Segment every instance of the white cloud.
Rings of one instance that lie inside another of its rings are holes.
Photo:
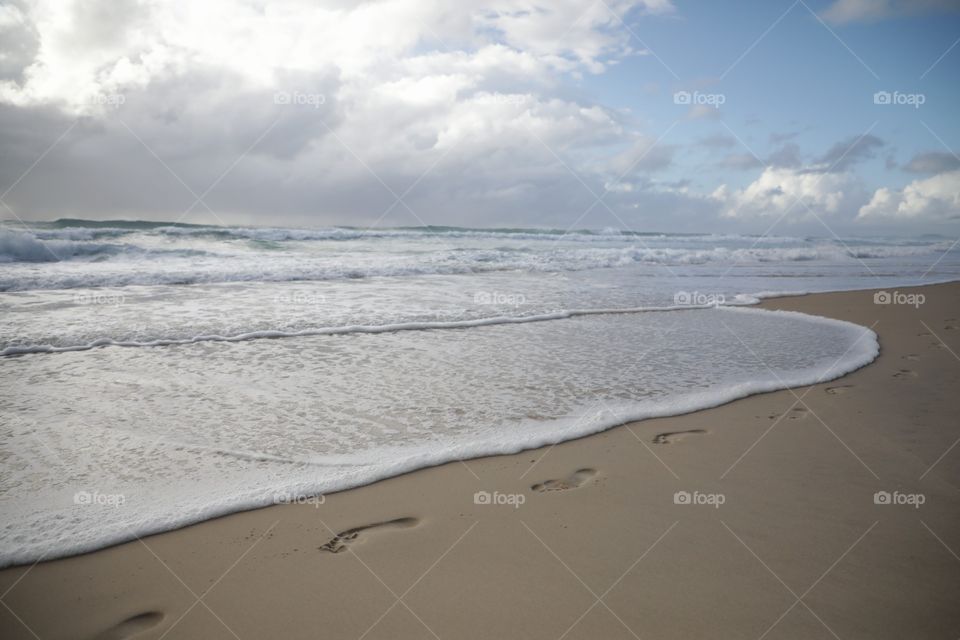
[[[479,12],[475,20],[485,27],[498,31],[507,45],[550,59],[560,68],[569,67],[571,57],[594,73],[604,69],[603,59],[608,56],[632,52],[629,34],[619,27],[625,14],[635,3],[647,13],[669,13],[674,9],[670,0],[648,0],[638,3],[624,1],[585,3],[580,0],[553,0],[548,3],[535,0],[495,0],[472,4],[482,7],[486,5],[486,11]]]
[[[883,187],[875,192],[869,203],[860,208],[857,220],[885,219],[890,220],[908,220],[939,221],[960,218],[960,170],[943,173],[929,178],[911,182],[899,191]]]
[[[811,211],[819,216],[840,214],[850,208],[859,190],[855,179],[848,173],[825,173],[812,171],[769,167],[754,181],[743,189],[732,189],[724,184],[712,193],[711,197],[721,204],[723,217],[734,218],[777,217],[787,214],[789,220],[806,219],[812,217]]]
[[[21,214],[69,211],[73,214],[175,216],[193,200],[139,139],[198,194],[243,156],[205,200],[227,219],[268,212],[280,216],[355,223],[373,220],[394,200],[386,186],[398,194],[430,171],[406,199],[423,220],[411,219],[404,206],[395,207],[408,224],[463,221],[480,211],[504,221],[523,213],[533,223],[539,211],[584,210],[592,197],[563,164],[574,167],[598,193],[609,174],[609,160],[624,139],[645,140],[643,133],[627,128],[621,114],[573,96],[568,86],[571,75],[601,71],[622,57],[639,53],[619,17],[671,12],[668,0],[610,0],[592,5],[576,0],[482,0],[466,3],[455,0],[324,1],[206,0],[197,3],[162,0],[37,0],[5,22],[37,35],[37,48],[9,73],[0,75],[0,118],[42,131],[61,130],[78,114],[82,122],[9,197]],[[0,168],[28,166],[51,140],[38,133],[36,148],[17,145],[19,156],[0,159]],[[655,149],[640,170],[670,162]],[[276,104],[280,92],[290,100],[301,104]]]
[[[23,70],[24,82],[0,82],[0,101],[21,105],[55,104],[72,113],[92,113],[96,95],[118,93],[167,77],[179,76],[198,66],[221,69],[253,89],[272,85],[283,71],[313,73],[334,67],[345,80],[360,80],[372,72],[382,78],[384,68],[397,71],[397,63],[415,57],[416,48],[464,52],[460,64],[491,57],[490,45],[501,45],[518,53],[525,70],[602,71],[607,60],[631,53],[630,37],[617,16],[635,10],[664,14],[673,8],[668,0],[619,0],[587,6],[575,0],[560,0],[546,4],[529,0],[483,0],[466,4],[455,0],[386,0],[379,2],[360,2],[292,0],[280,3],[263,0],[206,0],[199,2],[160,0],[36,0],[24,14],[15,9],[3,11],[3,25],[28,25],[40,35],[37,55]]]

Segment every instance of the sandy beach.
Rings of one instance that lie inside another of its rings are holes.
[[[279,0],[11,0],[0,9],[0,640],[516,639],[960,640],[960,118],[960,0],[804,0],[799,2]]]
[[[517,454],[445,464],[300,504],[278,506],[237,514],[84,555],[0,571],[0,636],[7,638],[243,638],[842,638],[956,638],[960,633],[960,398],[960,283],[900,290],[925,296],[921,305],[875,304],[875,291],[821,294],[768,300],[761,306],[839,318],[872,328],[880,337],[881,355],[874,363],[834,382],[758,395],[698,413],[625,425],[583,439]]]

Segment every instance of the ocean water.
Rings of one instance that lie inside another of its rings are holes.
[[[9,222],[0,228],[0,493],[0,566],[77,553],[236,511],[348,488],[428,465],[539,446],[591,433],[631,420],[696,410],[754,393],[835,378],[871,361],[879,351],[874,332],[857,325],[800,314],[763,311],[749,306],[764,296],[817,291],[896,287],[960,279],[960,255],[946,238],[808,238],[440,228],[318,229],[215,227],[158,223],[61,220],[24,229]]]

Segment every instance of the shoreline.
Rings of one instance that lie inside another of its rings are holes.
[[[873,304],[873,289],[769,298],[747,308],[780,309],[876,326],[882,350],[873,363],[829,383],[761,393],[695,412],[634,422],[538,449],[440,464],[326,496],[321,504],[281,505],[236,513],[86,554],[0,571],[0,589],[6,592],[0,622],[5,637],[125,637],[138,630],[150,637],[250,637],[311,637],[318,623],[334,637],[422,637],[489,637],[493,635],[540,637],[575,637],[694,636],[770,633],[770,637],[813,637],[835,631],[841,637],[951,637],[957,633],[960,565],[960,457],[952,446],[960,435],[954,424],[958,406],[960,283],[922,286],[927,301],[920,308]],[[876,492],[924,496],[923,506],[873,503]],[[674,503],[677,492],[689,494],[690,503]],[[877,549],[894,567],[877,560]]]

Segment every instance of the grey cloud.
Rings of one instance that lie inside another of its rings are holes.
[[[759,159],[749,153],[733,153],[726,156],[718,163],[720,167],[737,170],[745,170],[768,166],[775,167],[796,168],[802,164],[799,146],[790,142],[777,149],[764,159]]]
[[[871,22],[891,18],[914,15],[933,13],[955,12],[960,10],[960,2],[956,0],[835,0],[832,4],[820,13],[821,17],[834,24],[840,25],[858,22]]]
[[[792,168],[799,167],[802,163],[799,146],[793,143],[788,143],[773,152],[767,159],[768,164],[775,167],[783,167]]]
[[[935,174],[954,170],[960,168],[960,159],[952,154],[944,152],[926,152],[915,155],[903,168],[905,172]]]
[[[470,139],[448,151],[429,144],[417,151],[403,150],[403,163],[390,156],[378,159],[371,144],[332,136],[318,120],[322,118],[343,137],[338,105],[326,104],[330,111],[274,106],[272,93],[250,93],[231,106],[213,100],[203,108],[150,102],[163,92],[135,96],[102,119],[84,117],[5,198],[18,215],[28,220],[67,217],[178,219],[193,205],[192,211],[181,219],[186,222],[320,225],[339,224],[396,226],[427,224],[570,224],[591,207],[604,185],[601,177],[577,168],[588,189],[565,168],[578,163],[552,139],[548,141],[564,162],[534,140],[516,140],[494,146],[472,147]],[[5,152],[0,161],[0,185],[10,186],[74,120],[52,109],[0,106],[0,140]],[[643,187],[635,192],[607,194],[605,201],[624,220],[642,229],[641,219],[665,199]],[[605,207],[596,207],[578,224],[601,227],[622,225]],[[656,147],[638,163],[641,171],[669,164],[672,149]],[[394,198],[413,186],[398,205]],[[194,204],[195,195],[203,195],[203,204]],[[677,195],[670,202],[685,200]]]
[[[25,19],[26,2],[15,0],[6,3],[8,12],[14,16],[18,16],[22,21],[14,22],[5,26],[0,23],[0,81],[9,80],[19,83],[23,82],[23,73],[25,69],[35,58],[39,48],[39,35],[32,23]]]
[[[763,162],[758,159],[751,154],[746,153],[740,154],[730,154],[724,157],[719,164],[721,167],[739,170],[744,170],[763,166]]]
[[[884,141],[873,135],[856,136],[836,143],[822,156],[817,160],[818,164],[824,165],[823,170],[842,172],[862,161],[874,157],[878,149],[884,146]]]
[[[697,212],[709,220],[716,207],[700,196],[680,193],[685,186],[651,182],[648,174],[672,167],[677,148],[644,135],[631,117],[593,103],[567,74],[598,71],[630,52],[629,33],[606,15],[563,2],[529,13],[525,0],[446,3],[434,14],[394,16],[375,35],[363,34],[363,13],[384,11],[382,3],[335,0],[352,19],[343,21],[345,43],[338,42],[336,18],[305,10],[303,25],[266,20],[244,0],[212,4],[209,13],[227,27],[208,42],[204,21],[192,21],[189,6],[181,3],[91,0],[64,4],[62,28],[25,11],[13,37],[0,33],[3,73],[19,82],[6,85],[0,112],[0,191],[13,186],[3,200],[27,221],[61,217],[128,218],[262,224],[370,224],[386,213],[380,224],[525,224],[611,226],[622,224],[602,205],[580,219],[612,179],[626,172],[626,188],[605,195],[605,201],[623,221],[649,228],[642,220],[670,212]],[[576,52],[556,43],[556,33],[571,26]],[[33,18],[52,56],[37,57],[37,33],[29,23]],[[435,30],[452,46],[424,47]],[[273,56],[290,45],[290,60]],[[43,155],[42,160],[20,181],[21,174]],[[103,97],[120,98],[119,103],[100,104]],[[32,62],[33,70],[24,80],[22,70]],[[716,108],[698,115],[716,117]]]
[[[238,155],[246,150],[259,135],[264,134],[254,151],[259,154],[269,154],[279,159],[293,158],[338,125],[341,118],[337,101],[338,81],[334,73],[284,73],[274,87],[255,90],[247,89],[238,78],[209,69],[196,70],[185,76],[153,82],[147,89],[134,90],[124,94],[124,104],[116,111],[107,111],[103,122],[106,129],[116,129],[119,124],[122,132],[128,134],[124,123],[139,134],[157,153],[167,157]]]

